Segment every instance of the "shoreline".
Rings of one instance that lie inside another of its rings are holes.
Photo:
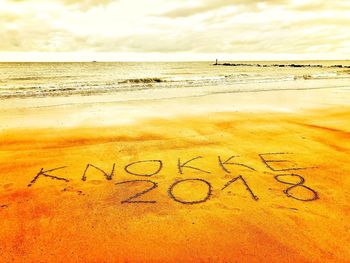
[[[71,97],[21,99],[9,100],[2,103],[0,117],[0,129],[4,130],[19,127],[47,127],[104,126],[123,124],[131,124],[147,118],[170,118],[178,116],[207,114],[213,112],[255,112],[259,113],[278,112],[290,113],[307,110],[346,107],[350,99],[350,90],[347,86],[339,88],[331,88],[287,90],[280,90],[253,92],[231,93],[233,92],[205,95],[200,95],[196,97],[189,96],[177,98],[154,98],[153,93],[151,98],[144,99],[144,93],[133,93],[118,97],[117,101],[114,95],[83,97],[79,96]],[[139,99],[129,100],[132,95]]]

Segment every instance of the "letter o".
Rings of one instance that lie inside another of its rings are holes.
[[[142,176],[149,177],[159,173],[161,170],[163,166],[163,162],[160,160],[145,160],[141,161],[137,161],[129,164],[125,166],[124,170],[128,173],[137,176]],[[146,163],[144,162],[159,163],[159,166],[155,172],[146,174],[141,174],[130,171],[130,169],[129,168],[134,165],[140,163]]]

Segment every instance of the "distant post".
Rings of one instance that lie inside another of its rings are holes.
[[[216,61],[214,65],[218,65],[218,59],[216,59]]]

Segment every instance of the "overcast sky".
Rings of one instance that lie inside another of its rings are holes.
[[[216,58],[224,60],[335,59],[350,59],[350,0],[192,0],[33,0],[0,0],[0,61],[19,60],[50,60],[85,60],[141,61],[178,60],[212,60]]]

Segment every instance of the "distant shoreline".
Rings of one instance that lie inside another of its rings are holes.
[[[332,65],[328,66],[319,64],[258,64],[238,63],[215,63],[212,65],[217,66],[227,66],[238,67],[242,66],[259,67],[293,67],[295,68],[300,67],[327,68],[350,68],[350,66],[340,65],[342,64]]]

